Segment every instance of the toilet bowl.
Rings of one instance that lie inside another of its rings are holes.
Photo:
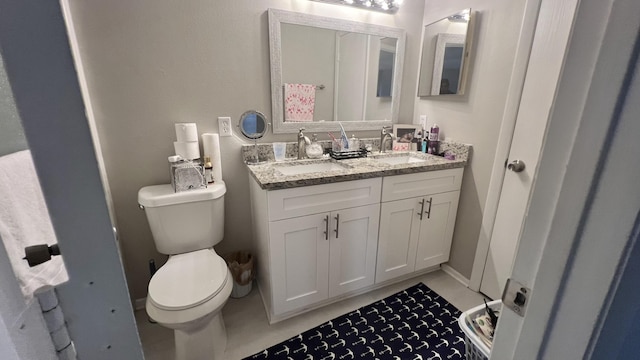
[[[174,330],[176,353],[176,359],[186,360],[199,359],[222,359],[226,345],[226,333],[220,313],[232,290],[233,282],[224,260],[211,249],[206,249],[193,252],[171,256],[167,262],[152,278],[146,303],[146,309],[149,316],[161,325]]]
[[[227,337],[221,310],[230,296],[233,286],[233,280],[225,262],[214,250],[213,246],[222,240],[224,219],[224,196],[226,189],[224,182],[220,182],[203,189],[175,193],[170,185],[159,185],[142,188],[138,194],[138,201],[147,216],[156,247],[159,252],[170,255],[168,261],[153,275],[149,284],[146,308],[149,317],[160,325],[174,330],[176,354],[176,360],[215,360],[224,358]]]

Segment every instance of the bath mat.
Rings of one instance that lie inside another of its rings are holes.
[[[364,359],[427,360],[465,359],[464,335],[457,324],[457,319],[461,312],[425,285],[421,283],[383,299],[331,320],[244,359],[343,360]]]

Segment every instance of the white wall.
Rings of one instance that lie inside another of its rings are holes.
[[[425,0],[424,26],[470,6],[477,15],[470,76],[468,80],[466,95],[458,97],[440,97],[416,98],[414,119],[421,114],[427,114],[429,127],[435,122],[440,126],[441,135],[456,141],[473,144],[473,150],[470,164],[465,170],[449,265],[466,277],[470,278],[477,243],[496,149],[498,133],[501,125],[520,27],[522,22],[525,0],[481,0],[477,1],[459,0],[446,1],[436,0]]]
[[[406,1],[398,13],[393,15],[303,0],[238,0],[223,2],[196,0],[184,2],[150,0],[93,2],[70,0],[71,12],[86,75],[115,209],[128,282],[133,299],[145,297],[148,280],[147,260],[154,258],[161,264],[162,255],[156,253],[144,213],[137,208],[137,190],[143,186],[168,182],[166,156],[173,154],[174,122],[196,122],[200,132],[217,132],[217,116],[231,116],[235,124],[244,111],[254,109],[265,113],[270,118],[271,108],[267,8],[276,8],[402,28],[406,30],[407,36],[400,114],[400,122],[412,123],[421,33],[423,5],[420,1]],[[225,223],[225,239],[218,247],[219,252],[253,248],[250,228],[247,224],[250,218],[247,172],[240,159],[240,140],[232,137],[221,139],[223,176],[227,184]],[[295,134],[276,136],[269,134],[264,141],[279,139],[295,141]],[[357,136],[376,136],[371,131]]]

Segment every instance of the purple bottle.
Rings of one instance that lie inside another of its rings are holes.
[[[429,139],[427,153],[437,155],[439,150],[439,128],[437,124],[434,124],[431,128],[429,134]]]

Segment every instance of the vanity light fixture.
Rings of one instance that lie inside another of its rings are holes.
[[[323,2],[327,3],[343,5],[347,5],[357,7],[364,9],[379,11],[389,13],[396,13],[404,0],[310,0],[312,1]]]
[[[468,23],[470,18],[470,9],[466,9],[461,12],[448,17],[448,21],[455,22]]]

